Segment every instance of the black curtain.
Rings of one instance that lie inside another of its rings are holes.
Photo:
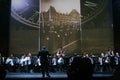
[[[113,10],[113,20],[114,34],[114,43],[115,51],[120,53],[120,35],[119,37],[120,31],[120,0],[112,0],[113,8],[112,6]]]
[[[3,56],[7,56],[9,52],[9,24],[10,18],[9,20],[10,16],[10,6],[11,0],[0,0],[0,52],[2,55]]]

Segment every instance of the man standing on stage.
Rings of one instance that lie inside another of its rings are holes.
[[[41,66],[42,72],[42,77],[45,77],[45,73],[49,78],[50,76],[48,70],[49,63],[48,62],[48,58],[50,55],[51,54],[47,51],[45,46],[43,46],[42,50],[39,51],[38,56],[40,59]]]

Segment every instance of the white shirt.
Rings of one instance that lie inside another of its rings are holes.
[[[11,58],[7,58],[6,63],[7,64],[11,64],[9,65],[14,66],[13,60]]]
[[[25,57],[26,58],[22,57],[20,60],[20,65],[23,66],[27,65],[27,58]]]
[[[52,60],[53,65],[57,65],[57,60],[58,59],[54,58]]]
[[[58,60],[58,64],[64,64],[64,60],[61,56]]]
[[[37,65],[40,66],[41,66],[40,59],[39,57],[37,60]]]
[[[30,65],[31,64],[31,60],[30,56],[28,56],[26,57],[27,65]]]

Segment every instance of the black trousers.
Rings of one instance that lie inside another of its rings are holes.
[[[49,76],[49,71],[48,70],[49,66],[46,62],[46,64],[41,64],[42,75],[44,78],[45,74],[48,76]]]

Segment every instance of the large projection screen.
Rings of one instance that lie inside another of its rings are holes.
[[[110,46],[113,50],[114,49],[113,36],[113,29],[111,5],[110,0],[11,0],[11,9],[10,30],[10,53],[12,53],[16,55],[26,54],[30,52],[31,53],[36,55],[41,48],[42,46],[46,46],[48,50],[49,50],[51,54],[55,54],[55,52],[60,48],[58,47],[63,47],[64,50],[66,55],[70,55],[75,53],[82,54],[83,51],[85,51],[89,54],[101,55],[100,54],[101,52],[105,52]]]

